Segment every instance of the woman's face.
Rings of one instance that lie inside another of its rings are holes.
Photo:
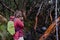
[[[22,16],[22,12],[20,11],[18,11],[16,15],[16,17],[21,17]]]

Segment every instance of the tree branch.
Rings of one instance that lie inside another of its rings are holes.
[[[18,6],[18,2],[17,4],[16,0],[14,0],[14,4],[15,3],[17,8],[15,9],[19,9]]]
[[[34,30],[36,30],[37,25],[38,21],[38,17],[36,17],[35,20]]]
[[[38,12],[36,16],[35,21],[34,29],[36,30],[37,25],[38,21],[38,16],[40,12],[41,8],[43,4],[43,2],[42,2],[38,10]]]
[[[50,17],[52,23],[53,17],[52,19],[51,10],[50,13]]]
[[[53,6],[50,11],[50,15],[51,23],[53,19],[51,14],[54,8],[54,6]]]
[[[43,4],[43,2],[42,2],[38,10],[38,12],[36,16],[38,16],[40,12],[41,8]]]
[[[56,24],[55,20],[48,28],[40,38],[39,40],[45,40],[49,35],[55,26]],[[55,19],[59,22],[60,21],[60,17],[57,18],[59,19]]]
[[[4,2],[0,0],[0,2],[2,5],[3,6],[9,10],[14,13],[14,10],[8,7]]]

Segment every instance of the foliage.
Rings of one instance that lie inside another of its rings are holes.
[[[2,3],[6,4],[7,7],[9,7],[10,9],[13,9],[15,12],[16,10],[23,10],[23,12],[26,11],[26,19],[24,19],[24,23],[26,28],[27,27],[29,31],[29,33],[32,27],[34,27],[34,24],[35,24],[35,19],[38,12],[38,10],[41,4],[44,4],[42,6],[38,16],[38,23],[37,23],[37,28],[40,28],[40,31],[42,31],[42,35],[44,33],[45,30],[43,31],[42,27],[45,27],[48,28],[48,26],[52,23],[52,21],[56,20],[54,18],[55,18],[55,0],[52,1],[53,3],[51,3],[49,2],[50,0],[16,0],[14,1],[14,0],[2,0],[2,1],[0,0],[1,2],[0,2],[0,12],[2,12],[2,13],[0,13],[2,15],[9,21],[9,18],[11,15],[14,15],[14,13],[10,11],[12,11],[5,7]],[[5,31],[5,36],[7,37],[7,40],[11,40],[12,39],[12,36],[7,32],[6,28],[7,28],[7,25],[6,26],[4,26],[6,24],[0,25],[0,31],[3,32]],[[60,1],[58,0],[58,18],[60,16],[60,6],[59,5],[60,5]],[[1,33],[2,35],[3,33]],[[27,31],[27,30],[24,30]],[[40,34],[41,32],[39,33]],[[2,2],[2,3],[1,3]]]

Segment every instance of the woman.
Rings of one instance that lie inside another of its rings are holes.
[[[16,11],[15,14],[14,24],[15,30],[15,35],[13,36],[14,40],[24,40],[23,36],[23,32],[24,24],[22,20],[23,20],[23,18],[21,14],[23,13],[20,11]]]

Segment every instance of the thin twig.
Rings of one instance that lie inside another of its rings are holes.
[[[41,8],[43,4],[43,2],[42,2],[38,10],[38,12],[36,16],[35,21],[34,29],[36,30],[37,25],[38,21],[38,16],[40,12]]]
[[[18,9],[18,2],[17,4],[16,0],[14,0],[14,2],[17,8],[15,9]]]

